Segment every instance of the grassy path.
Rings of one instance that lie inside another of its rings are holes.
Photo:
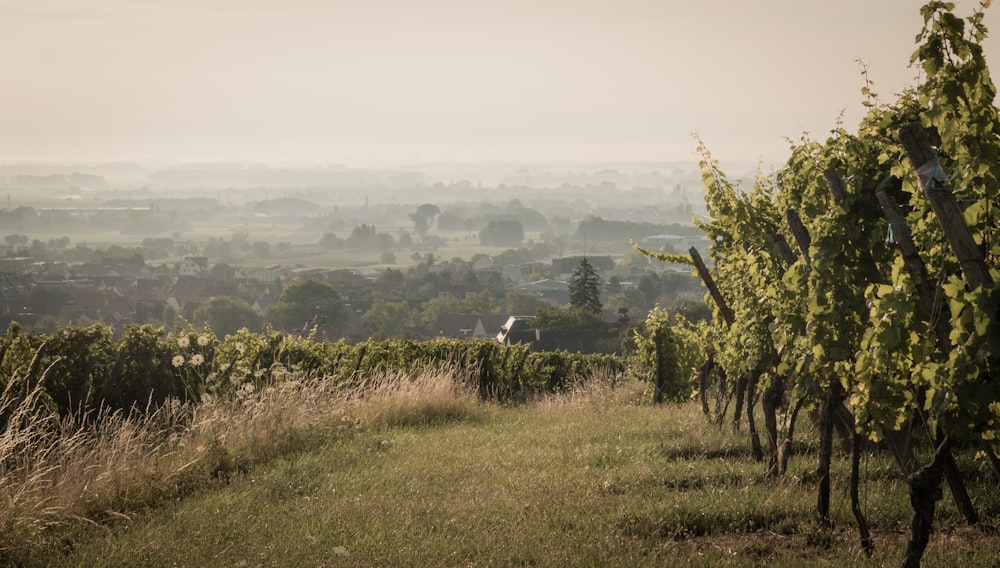
[[[835,476],[834,527],[821,527],[813,521],[814,485],[800,480],[814,465],[811,456],[793,460],[788,480],[765,484],[761,466],[745,457],[743,438],[705,425],[695,405],[656,408],[603,401],[580,405],[551,403],[516,408],[486,407],[478,418],[428,425],[359,432],[313,452],[291,455],[233,479],[228,485],[153,510],[81,538],[69,555],[53,554],[44,564],[74,566],[703,566],[900,565],[909,515],[905,485],[883,458],[868,459],[867,510],[877,541],[877,557],[865,559],[856,543],[845,491],[846,465],[840,458]],[[925,557],[926,565],[996,566],[1000,541],[995,529],[1000,498],[978,483],[975,498],[992,518],[993,532],[961,528],[950,501],[940,502],[939,527]]]

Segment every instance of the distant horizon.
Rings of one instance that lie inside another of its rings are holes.
[[[697,143],[692,139],[689,150],[659,154],[654,152],[628,152],[602,153],[596,150],[581,152],[565,151],[524,155],[511,151],[491,154],[472,152],[451,152],[443,151],[418,155],[411,152],[380,150],[329,153],[313,151],[271,153],[264,151],[242,153],[214,153],[210,151],[201,151],[188,154],[123,152],[115,154],[80,152],[75,157],[64,151],[60,158],[41,152],[19,156],[0,154],[0,165],[21,165],[25,164],[59,166],[72,165],[85,165],[130,164],[148,167],[164,167],[182,165],[217,164],[263,165],[276,167],[337,166],[352,168],[388,168],[448,165],[533,165],[588,166],[596,164],[697,164],[702,157],[696,153]],[[758,164],[775,164],[763,159],[762,153],[750,158],[751,153],[724,156],[712,149],[712,144],[706,141],[707,146],[714,156],[727,163]]]
[[[699,158],[693,155],[690,159],[659,160],[599,159],[586,160],[560,159],[541,159],[529,160],[511,159],[449,160],[387,160],[382,163],[371,161],[348,162],[309,160],[266,161],[257,159],[183,160],[176,161],[111,159],[107,160],[34,160],[0,161],[0,168],[35,167],[66,168],[71,167],[112,167],[173,168],[219,166],[227,166],[248,168],[329,168],[362,169],[382,168],[387,169],[453,166],[479,166],[483,167],[498,166],[522,167],[545,166],[595,168],[605,166],[633,166],[666,167],[682,165],[697,165]],[[750,160],[728,160],[729,163],[755,164],[760,163]]]
[[[920,2],[847,0],[833,4],[780,0],[757,3],[729,0],[689,4],[646,0],[511,0],[501,3],[471,3],[460,0],[287,0],[279,4],[268,0],[6,0],[0,26],[0,68],[4,69],[4,104],[0,106],[0,163],[322,163],[385,168],[416,164],[697,162],[695,132],[720,163],[779,165],[789,157],[789,140],[825,138],[840,122],[851,131],[864,114],[865,73],[884,103],[918,82],[920,71],[908,66],[922,22]],[[983,43],[987,62],[1000,60],[994,40]],[[966,18],[978,3],[959,2],[954,13]],[[988,28],[999,18],[994,8],[984,15]]]

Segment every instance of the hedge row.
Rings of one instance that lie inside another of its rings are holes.
[[[209,331],[186,330],[168,333],[150,326],[130,326],[116,339],[111,329],[101,325],[65,329],[49,334],[27,333],[14,323],[0,341],[0,384],[8,399],[24,396],[40,383],[48,395],[47,402],[62,416],[72,412],[89,412],[101,406],[123,409],[154,407],[171,398],[194,402],[206,396],[234,396],[282,380],[337,376],[348,386],[380,372],[412,373],[445,369],[474,382],[483,398],[511,400],[564,389],[575,381],[599,371],[621,374],[625,367],[617,356],[558,352],[532,352],[524,345],[507,346],[495,341],[437,339],[424,342],[398,339],[356,343],[315,341],[274,332],[252,333],[245,331],[219,339]],[[0,408],[0,426],[6,421]]]

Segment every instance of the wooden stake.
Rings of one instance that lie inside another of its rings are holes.
[[[940,166],[939,158],[930,145],[926,132],[918,121],[902,127],[899,132],[899,138],[913,166],[917,171],[920,188],[927,197],[952,249],[953,253],[959,262],[965,279],[970,289],[974,290],[984,285],[992,285],[993,282],[986,265],[984,252],[975,242],[956,200],[949,181]]]
[[[892,236],[902,256],[906,267],[917,288],[918,293],[924,301],[933,302],[936,294],[925,265],[915,245],[910,230],[895,201],[883,191],[877,191],[876,196],[892,231]],[[947,303],[943,303],[941,307],[942,312],[933,325],[938,345],[944,354],[951,350],[950,335],[950,320]]]
[[[847,196],[846,185],[837,171],[832,168],[827,168],[823,174],[824,178],[828,185],[835,203],[839,206],[843,204]]]
[[[785,214],[786,220],[791,231],[807,264],[811,262],[809,255],[809,248],[811,243],[811,239],[808,232],[805,228],[796,210],[792,209],[788,209]]]
[[[771,233],[770,236],[777,249],[778,249],[786,263],[786,267],[790,267],[797,260],[793,251],[785,238],[781,235],[777,233]]]
[[[698,273],[705,284],[718,307],[723,317],[730,326],[734,323],[734,315],[731,309],[727,304],[695,247],[691,247],[689,253],[694,263]]]
[[[904,260],[904,263],[916,286],[918,294],[924,302],[934,303],[936,295],[936,289],[931,283],[928,271],[914,243],[910,230],[894,200],[883,191],[878,191],[876,196],[891,227],[894,240]],[[950,449],[944,449],[941,458],[942,470],[957,507],[964,516],[969,524],[977,524],[979,515],[972,502]],[[947,304],[942,304],[940,313],[931,324],[934,330],[937,343],[943,354],[947,355],[952,348],[950,338],[950,313]],[[922,408],[925,392],[919,389],[916,393],[918,403]]]

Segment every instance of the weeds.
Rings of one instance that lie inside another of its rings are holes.
[[[155,409],[128,413],[103,408],[89,415],[73,415],[61,420],[46,406],[44,390],[38,386],[23,396],[10,386],[0,399],[0,416],[7,416],[0,443],[0,565],[15,564],[51,546],[53,537],[71,525],[82,524],[110,526],[152,506],[228,481],[255,466],[287,455],[316,448],[364,428],[433,423],[472,417],[478,412],[474,394],[449,374],[429,372],[412,378],[383,373],[346,392],[334,377],[301,381],[292,380],[227,399],[209,397],[200,404],[169,402]]]
[[[480,415],[481,408],[476,399],[476,389],[469,379],[456,372],[428,372],[412,377],[390,372],[383,372],[366,379],[348,393],[349,407],[361,425],[371,429],[393,427],[439,424],[460,419],[472,419]]]
[[[647,399],[644,391],[647,385],[641,381],[624,379],[610,371],[596,373],[587,379],[574,383],[562,392],[541,395],[533,401],[533,406],[544,414],[549,414],[595,407],[610,409],[623,404],[635,404]]]

